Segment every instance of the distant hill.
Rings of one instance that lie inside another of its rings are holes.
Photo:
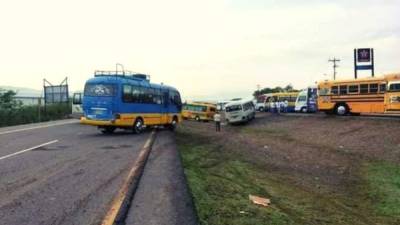
[[[38,97],[42,96],[42,92],[43,91],[34,89],[21,87],[4,86],[0,86],[0,89],[11,90],[15,91],[17,94],[17,96],[24,97]]]

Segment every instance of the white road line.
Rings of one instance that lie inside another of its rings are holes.
[[[13,130],[11,130],[0,132],[0,135],[8,134],[13,133],[24,131],[36,129],[45,128],[55,126],[69,124],[73,123],[77,123],[79,121],[67,121],[69,122],[57,123],[44,125],[40,126],[36,126],[32,127],[24,128]]]
[[[58,140],[54,140],[52,141],[38,145],[27,149],[16,152],[5,156],[0,157],[0,161],[1,160],[17,155],[33,150],[44,146],[52,144],[58,142]]]

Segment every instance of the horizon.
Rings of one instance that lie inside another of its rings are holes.
[[[166,2],[153,0],[144,2],[123,0],[110,2],[102,1],[76,1],[54,2],[49,0],[29,1],[0,2],[0,24],[3,30],[0,57],[1,62],[0,73],[2,80],[0,86],[14,86],[41,90],[44,77],[55,85],[67,77],[71,93],[83,89],[84,82],[92,76],[95,70],[114,70],[117,63],[123,64],[126,70],[149,74],[152,82],[175,86],[186,100],[220,100],[238,97],[249,97],[258,88],[292,85],[299,90],[321,80],[332,78],[332,64],[327,60],[334,57],[340,58],[337,79],[353,78],[353,48],[375,48],[375,76],[400,71],[400,66],[396,63],[400,57],[400,26],[397,19],[400,7],[400,2],[393,0],[382,2],[373,0],[355,1],[276,1],[205,0],[200,2],[176,0]],[[368,72],[362,72],[359,77],[369,76]]]

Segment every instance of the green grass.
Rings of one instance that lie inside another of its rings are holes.
[[[181,128],[177,132],[177,138],[178,148],[181,154],[185,171],[201,225],[208,225],[291,224],[398,224],[394,217],[400,210],[398,204],[400,200],[399,183],[399,169],[387,168],[376,169],[374,166],[368,169],[371,189],[366,185],[359,190],[376,190],[370,195],[377,199],[381,199],[376,209],[387,216],[376,215],[369,197],[363,197],[339,194],[331,194],[322,193],[318,190],[294,185],[291,181],[291,174],[280,174],[268,171],[259,165],[247,160],[245,154],[236,153],[230,148],[241,148],[237,146],[231,146],[227,143],[219,143],[192,130]],[[271,199],[272,205],[266,208],[252,204],[248,198],[249,193]],[[391,170],[390,174],[385,174],[382,179],[382,173],[387,169]],[[373,186],[383,182],[387,184],[379,188]]]
[[[367,164],[365,171],[365,175],[369,186],[368,193],[370,197],[374,203],[374,208],[377,214],[381,216],[391,217],[396,218],[400,223],[400,166],[391,163],[385,162],[376,162],[374,163]]]

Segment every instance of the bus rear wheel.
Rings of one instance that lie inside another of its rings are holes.
[[[197,116],[195,118],[196,121],[200,122],[200,118],[201,117]]]
[[[348,114],[349,111],[347,105],[343,104],[338,105],[336,107],[336,111],[335,109],[336,114],[340,116],[344,116],[344,115]]]
[[[142,119],[140,118],[136,119],[136,120],[133,127],[133,131],[135,134],[139,134],[142,133],[142,132],[144,128],[144,124]]]
[[[116,129],[116,127],[106,126],[108,127],[103,127],[101,128],[101,132],[104,134],[112,134]]]

